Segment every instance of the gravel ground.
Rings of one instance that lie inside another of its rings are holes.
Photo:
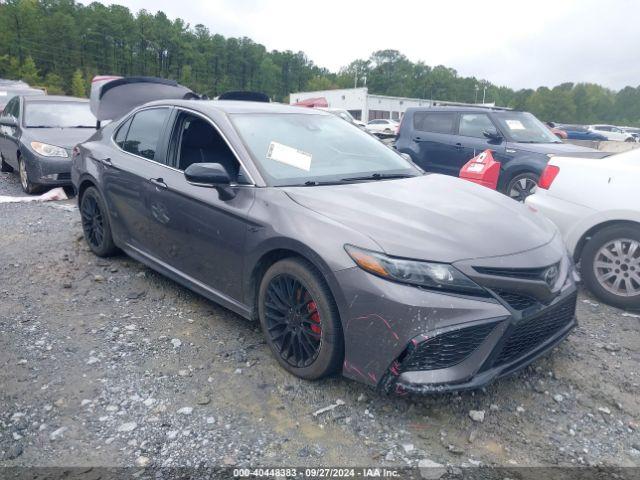
[[[600,304],[582,291],[578,308],[580,326],[556,350],[517,375],[478,391],[425,397],[384,396],[364,386],[339,377],[314,383],[296,379],[279,368],[267,349],[257,326],[202,298],[123,255],[106,261],[91,255],[82,238],[79,217],[74,201],[0,205],[0,466],[317,466],[416,465],[427,460],[451,466],[640,465],[640,316]],[[0,195],[20,195],[16,175],[0,174]],[[332,405],[336,407],[314,416],[315,411]]]

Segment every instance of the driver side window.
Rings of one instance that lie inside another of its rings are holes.
[[[245,184],[249,183],[237,159],[223,138],[210,122],[198,116],[185,112],[179,112],[173,130],[170,150],[171,164],[176,168],[182,171],[186,170],[189,166],[195,163],[217,163],[222,165],[228,173],[232,183]]]

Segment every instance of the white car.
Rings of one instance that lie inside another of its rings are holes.
[[[393,120],[387,119],[374,119],[376,120],[371,120],[367,123],[365,129],[374,134],[381,135],[396,135],[399,125],[399,123]]]
[[[593,294],[604,302],[621,308],[640,309],[640,149],[634,149],[626,152],[601,158],[552,157],[542,174],[536,192],[525,200],[526,204],[544,214],[557,225],[575,262],[579,263],[584,284]]]
[[[597,124],[599,125],[591,125],[587,127],[591,131],[605,136],[608,140],[613,141],[618,141],[635,142],[636,140],[634,136],[620,128],[615,126],[609,125]]]
[[[335,115],[361,128],[365,128],[366,124],[354,118],[348,110],[338,108],[322,107],[314,107],[318,109],[326,111]]]

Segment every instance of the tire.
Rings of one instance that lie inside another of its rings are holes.
[[[525,199],[534,192],[538,184],[539,176],[532,172],[525,172],[516,175],[510,179],[504,193],[511,198],[519,202],[524,202]]]
[[[344,357],[344,342],[341,324],[337,308],[326,282],[313,266],[302,259],[289,258],[277,262],[268,269],[261,280],[258,295],[258,312],[260,321],[268,346],[280,365],[288,372],[298,377],[309,380],[317,380],[335,373],[341,365]]]
[[[21,186],[24,192],[28,194],[34,194],[38,193],[42,190],[42,186],[31,181],[29,177],[28,171],[22,157],[18,157],[18,172]]]
[[[13,172],[13,168],[7,163],[5,161],[1,154],[0,155],[0,172],[8,173]]]
[[[118,250],[113,240],[109,219],[106,207],[101,195],[95,187],[89,187],[83,194],[80,200],[80,211],[84,236],[87,243],[93,253],[100,257],[107,257],[116,254]]]
[[[624,309],[640,309],[640,226],[620,225],[605,228],[597,232],[586,244],[581,255],[581,271],[585,286],[599,299],[608,304]]]
[[[635,138],[628,138],[624,140],[626,141],[624,142],[631,142],[635,143],[636,142]]]

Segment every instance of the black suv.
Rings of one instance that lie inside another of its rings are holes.
[[[480,107],[434,107],[430,108],[409,108],[404,115],[395,146],[402,153],[408,154],[416,164],[427,171],[457,176],[462,166],[472,158],[484,150],[491,149],[495,160],[501,162],[501,171],[498,190],[521,202],[532,192],[550,156],[589,152],[600,153],[592,149],[563,143],[540,121],[530,113],[503,109]]]

